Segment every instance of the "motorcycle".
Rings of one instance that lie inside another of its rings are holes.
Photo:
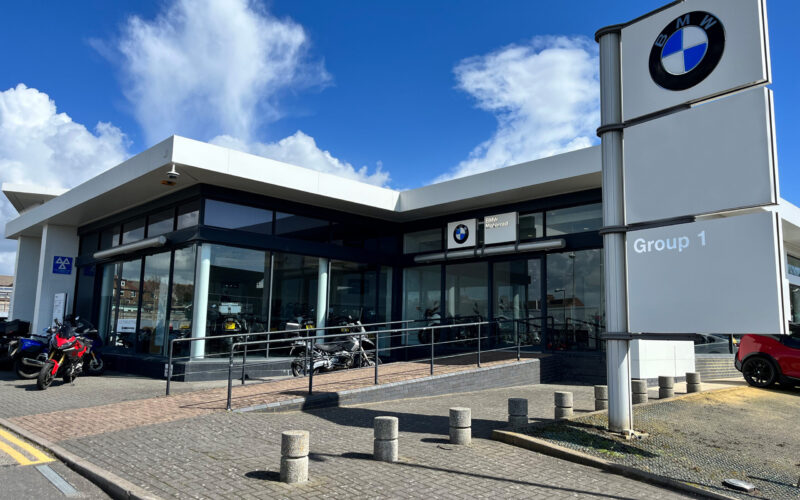
[[[53,332],[53,328],[48,328],[43,335],[33,335],[28,338],[20,338],[13,354],[13,367],[15,372],[20,379],[33,379],[37,377],[42,367],[48,356],[48,351],[49,339]]]
[[[341,341],[320,344],[312,343],[310,357],[308,352],[309,340],[296,340],[290,351],[290,356],[295,356],[290,365],[293,376],[304,376],[313,370],[314,373],[361,367],[375,366],[376,363],[380,364],[380,359],[375,357],[375,343],[369,339],[366,331],[359,320],[342,326],[342,333],[353,333]]]
[[[77,335],[76,328],[68,323],[61,323],[56,319],[54,332],[50,337],[48,358],[44,363],[37,377],[37,389],[44,390],[50,386],[53,380],[60,375],[65,383],[72,383],[77,376],[82,373],[85,365],[89,374],[99,374],[103,369],[102,359],[92,353],[93,339]]]

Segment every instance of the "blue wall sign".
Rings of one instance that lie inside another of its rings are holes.
[[[53,265],[53,274],[64,274],[68,275],[72,273],[73,258],[69,257],[59,256],[54,256]]]

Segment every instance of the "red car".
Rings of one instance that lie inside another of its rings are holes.
[[[800,334],[796,333],[791,335],[759,335],[749,334],[742,337],[736,357],[735,364],[736,369],[741,371],[748,384],[757,387],[767,387],[772,385],[776,382],[789,385],[800,385]]]

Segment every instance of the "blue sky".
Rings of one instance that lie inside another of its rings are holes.
[[[244,4],[232,0],[195,2],[118,0],[71,2],[17,2],[5,4],[0,22],[0,93],[0,182],[33,182],[70,187],[173,133],[230,146],[394,188],[408,188],[595,143],[594,130],[598,124],[594,31],[605,25],[627,21],[667,2],[646,0],[604,2],[580,0],[553,2],[511,1],[275,1]],[[782,197],[800,204],[800,179],[794,167],[800,157],[800,148],[794,138],[800,128],[799,59],[791,39],[800,7],[794,0],[768,0],[768,5]],[[0,243],[0,274],[13,271],[13,247]],[[7,205],[0,209],[1,224],[14,214]],[[497,74],[519,74],[516,82],[499,79]]]

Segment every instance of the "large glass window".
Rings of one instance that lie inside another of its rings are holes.
[[[304,319],[316,322],[316,314],[318,290],[319,258],[283,253],[275,253],[274,257],[271,330],[285,330],[287,322],[297,322]]]
[[[141,218],[127,223],[123,225],[122,244],[131,243],[143,239],[145,232],[145,219]]]
[[[403,249],[404,253],[409,254],[424,252],[438,251],[442,250],[442,232],[440,228],[404,234]]]
[[[95,232],[91,232],[80,237],[80,248],[79,255],[88,255],[90,256],[98,250],[99,238],[99,233]]]
[[[115,226],[102,231],[100,239],[100,249],[103,250],[118,246],[121,243],[119,242],[120,236],[120,226]]]
[[[283,237],[309,241],[328,242],[330,238],[330,225],[328,221],[309,217],[278,212],[276,214],[276,229],[275,234]]]
[[[196,200],[180,206],[179,205],[176,224],[176,230],[178,230],[199,225],[200,200]]]
[[[792,284],[789,285],[790,293],[790,301],[791,323],[800,323],[800,286]]]
[[[433,326],[441,324],[441,277],[442,267],[437,265],[404,268],[403,279],[403,320],[418,320],[417,322],[409,324],[408,327],[419,326]],[[425,332],[408,333],[403,341],[407,345],[411,345],[428,342]]]
[[[787,254],[787,270],[788,274],[795,276],[800,277],[800,259]]]
[[[494,285],[493,295],[494,299],[493,315],[498,324],[499,342],[516,344],[518,334],[520,345],[538,345],[541,341],[542,323],[541,278],[541,259],[520,259],[512,261],[495,263],[493,271]]]
[[[119,287],[119,278],[121,270],[121,263],[116,262],[104,265],[102,268],[102,279],[100,295],[98,332],[106,344],[114,344],[113,332],[115,332],[115,327],[117,291]]]
[[[551,334],[548,340],[548,347],[555,350],[574,349],[596,349],[599,345],[599,333],[605,329],[605,311],[603,285],[603,257],[601,249],[550,254],[547,257],[547,293],[549,324],[551,328]]]
[[[334,325],[337,321],[346,320],[350,317],[363,323],[373,323],[383,320],[378,318],[377,305],[378,298],[377,281],[377,266],[357,263],[331,260],[330,265],[328,316],[330,324]]]
[[[482,262],[463,264],[446,265],[446,317],[457,321],[470,322],[484,321],[488,316],[488,265]]]
[[[75,310],[75,315],[86,321],[92,322],[92,309],[94,297],[94,293],[96,265],[80,266],[77,271],[77,280]]]
[[[270,261],[268,252],[218,245],[211,245],[211,265],[210,269],[207,326],[206,336],[210,337],[240,332],[265,331],[269,304],[269,275]],[[206,347],[209,352],[221,352],[213,342]],[[229,348],[230,339],[220,343],[224,349]]]
[[[210,199],[205,201],[204,224],[210,226],[239,230],[263,234],[272,234],[272,211],[264,209],[249,206],[230,203]]]
[[[101,324],[103,324],[108,345],[126,350],[134,350],[136,343],[138,310],[139,312],[141,260],[123,262],[104,266],[104,273],[101,310]]]
[[[174,257],[171,298],[169,316],[169,339],[191,337],[192,319],[192,305],[194,298],[195,252],[195,246],[175,250]],[[188,350],[186,343],[177,343],[176,348],[179,353]]]
[[[148,238],[157,236],[174,231],[173,230],[175,214],[175,208],[171,208],[151,215],[148,218],[147,234]]]
[[[535,213],[519,214],[518,232],[520,241],[524,241],[544,237],[543,224],[543,214],[540,212]]]
[[[599,230],[603,226],[602,213],[602,203],[552,210],[546,212],[546,236],[553,236]]]
[[[137,352],[159,355],[164,353],[166,338],[166,322],[169,280],[171,252],[164,252],[145,257],[144,272],[141,294],[141,309],[138,334]]]

